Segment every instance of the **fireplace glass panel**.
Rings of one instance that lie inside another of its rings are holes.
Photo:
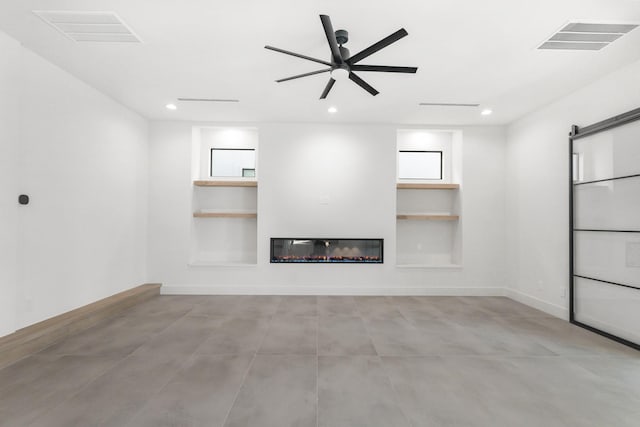
[[[338,239],[316,238],[271,238],[271,263],[383,263],[383,239]]]

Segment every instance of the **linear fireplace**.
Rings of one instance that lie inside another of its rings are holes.
[[[383,263],[383,239],[341,239],[319,238],[271,238],[271,248],[270,263]]]

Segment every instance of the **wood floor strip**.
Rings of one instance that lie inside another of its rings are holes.
[[[13,363],[31,354],[35,353],[68,336],[89,328],[104,320],[114,316],[133,306],[160,294],[160,284],[144,284],[48,319],[18,330],[13,333],[0,338],[0,369]]]

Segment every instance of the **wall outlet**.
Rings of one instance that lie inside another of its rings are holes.
[[[330,200],[329,196],[321,196],[319,199],[319,204],[322,205],[329,205]]]
[[[566,299],[567,291],[567,290],[565,286],[562,286],[560,289],[560,297],[564,299],[565,297]]]

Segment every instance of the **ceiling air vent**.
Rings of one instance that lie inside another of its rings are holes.
[[[470,103],[449,103],[427,102],[422,102],[418,104],[420,105],[418,106],[424,106],[445,107],[478,107],[479,105],[480,104]]]
[[[191,102],[208,102],[229,103],[236,103],[240,101],[237,99],[230,99],[208,98],[178,98],[177,97],[178,101]]]
[[[553,50],[600,50],[638,26],[635,24],[612,24],[573,22],[567,24],[538,47],[538,49]]]
[[[47,11],[37,10],[32,12],[62,33],[68,38],[77,42],[117,42],[140,43],[141,41],[137,36],[114,12],[62,11]]]

